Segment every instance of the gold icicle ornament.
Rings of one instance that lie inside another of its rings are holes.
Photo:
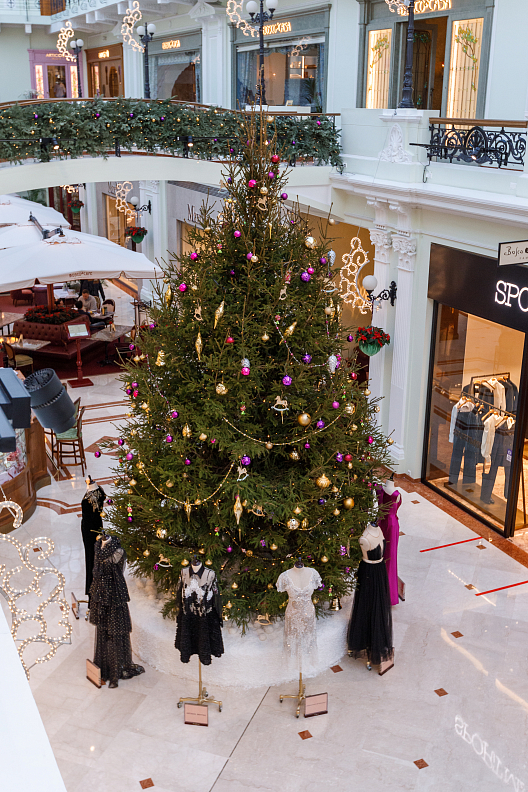
[[[184,509],[186,513],[188,521],[190,522],[190,516],[192,508],[192,506],[187,498],[184,505]]]
[[[185,424],[185,425],[182,430],[182,433],[183,437],[190,437],[191,435],[191,430],[188,424]]]
[[[157,357],[156,364],[158,366],[165,366],[165,352],[160,350]]]
[[[165,293],[165,301],[167,306],[170,306],[172,301],[172,290],[170,284],[169,284]]]
[[[223,300],[216,310],[215,313],[215,317],[214,328],[216,329],[218,322],[220,321],[224,314],[225,301]]]
[[[239,495],[237,494],[233,510],[237,523],[237,525],[239,525],[241,516],[242,516],[243,510]]]
[[[293,324],[288,327],[284,332],[284,337],[288,337],[292,335],[294,331],[298,321],[294,321]]]
[[[201,359],[201,354],[203,347],[202,339],[201,337],[201,333],[199,332],[195,343],[195,347],[198,357],[199,362]]]

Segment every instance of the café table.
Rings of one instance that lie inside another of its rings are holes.
[[[7,312],[0,312],[0,334],[3,334],[4,328],[7,328],[7,332],[9,333],[9,327],[14,324],[14,322],[23,318],[23,314],[19,313]]]
[[[115,330],[113,330],[109,327],[93,333],[91,337],[105,342],[105,356],[104,360],[100,361],[100,365],[109,365],[114,362],[108,357],[108,349],[109,343],[116,341],[122,336],[127,334],[133,329],[134,325],[115,325]]]
[[[34,352],[39,350],[45,346],[49,345],[50,342],[36,339],[25,339],[25,337],[21,343],[19,340],[12,342],[10,341],[9,337],[0,337],[0,341],[6,341],[16,352]]]

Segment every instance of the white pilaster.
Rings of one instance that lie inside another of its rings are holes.
[[[86,183],[85,187],[79,186],[79,198],[83,201],[84,205],[81,209],[80,218],[82,231],[94,235],[99,235],[97,213],[97,192],[95,183]]]
[[[374,274],[378,282],[376,292],[378,293],[387,288],[389,284],[390,254],[392,243],[391,236],[385,227],[378,226],[370,231],[370,239],[375,248],[374,265]],[[387,389],[386,364],[386,347],[383,347],[378,354],[370,358],[369,365],[369,385],[373,398],[388,397]],[[387,301],[381,301],[379,310],[375,310],[372,319],[372,324],[387,331],[388,314]],[[383,426],[387,425],[388,415],[388,399],[384,398],[380,403],[380,412],[378,416],[378,425]]]
[[[147,205],[150,199],[151,205],[151,214],[143,212],[140,219],[140,224],[147,229],[148,233],[141,244],[140,249],[150,261],[162,264],[161,258],[167,260],[168,237],[167,232],[167,210],[166,181],[147,180],[140,182],[140,206]],[[154,294],[151,281],[144,281],[141,286],[140,297],[147,300],[153,300]]]
[[[409,355],[412,321],[412,300],[415,262],[417,245],[415,239],[411,238],[408,232],[400,232],[392,235],[392,247],[398,254],[398,271],[395,327],[393,337],[393,354],[388,432],[392,434],[394,442],[391,448],[392,457],[396,463],[402,461],[405,456],[404,444],[406,416],[406,396],[409,371]],[[398,472],[407,472],[400,469]]]
[[[143,98],[144,92],[143,54],[134,49],[130,45],[123,44],[124,89],[125,97],[130,98]]]
[[[200,18],[202,29],[202,95],[201,102],[205,104],[211,104],[223,107],[229,107],[231,102],[230,89],[231,61],[229,47],[229,32],[227,22],[227,16],[224,9],[220,9],[218,13]]]

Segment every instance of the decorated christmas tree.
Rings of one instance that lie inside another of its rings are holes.
[[[131,404],[128,421],[120,439],[115,497],[108,513],[135,572],[152,578],[167,597],[165,616],[174,610],[174,592],[181,569],[195,556],[216,571],[222,590],[225,614],[241,625],[258,615],[283,616],[288,595],[276,591],[276,578],[298,558],[319,571],[325,584],[313,599],[319,612],[327,601],[350,592],[359,556],[358,538],[373,513],[373,486],[386,453],[386,440],[376,427],[374,415],[378,408],[358,385],[353,361],[341,359],[351,329],[342,326],[340,297],[336,287],[327,222],[320,230],[321,243],[316,242],[305,219],[285,205],[287,173],[279,168],[281,153],[265,116],[249,119],[240,156],[225,165],[224,185],[227,195],[216,218],[212,206],[203,205],[198,225],[188,233],[191,251],[164,264],[165,280],[149,324],[137,339],[123,380]]]

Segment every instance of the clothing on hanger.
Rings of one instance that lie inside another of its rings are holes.
[[[503,466],[505,474],[504,487],[503,493],[506,500],[508,496],[510,476],[515,430],[515,420],[509,417],[496,427],[491,457],[491,465],[488,473],[483,473],[482,479],[481,496],[482,501],[489,504],[494,502],[492,498],[492,494],[495,484],[498,468]]]
[[[493,446],[496,427],[504,420],[503,416],[493,413],[484,420],[484,429],[482,438],[481,453],[487,463],[491,461],[491,453]]]
[[[456,421],[454,432],[453,449],[450,464],[448,483],[454,485],[458,482],[463,459],[464,464],[463,471],[463,483],[476,483],[476,465],[481,462],[481,448],[483,427],[482,418],[476,410],[466,412],[459,412]]]
[[[107,496],[102,488],[94,482],[89,484],[81,502],[81,531],[85,552],[85,594],[89,595],[93,577],[93,572],[95,552],[95,545],[97,536],[104,526],[100,514]]]
[[[483,384],[489,387],[493,393],[493,405],[498,409],[505,410],[506,408],[505,389],[503,383],[495,377],[492,377],[485,380]]]
[[[452,409],[449,436],[449,442],[452,443],[454,442],[454,433],[456,422],[457,417],[459,412],[469,412],[476,408],[475,407],[474,403],[470,400],[464,397],[462,397]]]

